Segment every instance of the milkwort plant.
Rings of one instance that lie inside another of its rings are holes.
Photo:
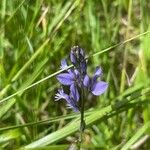
[[[102,72],[101,68],[97,67],[96,68],[95,72],[93,77],[89,77],[89,76],[87,73],[87,62],[85,58],[85,53],[83,49],[78,46],[73,46],[75,47],[71,48],[70,57],[71,63],[73,64],[73,68],[67,70],[68,66],[66,61],[65,59],[61,61],[61,69],[66,69],[66,71],[65,72],[58,75],[57,76],[58,81],[63,85],[69,87],[69,91],[68,95],[63,89],[64,88],[59,89],[57,94],[55,96],[55,100],[57,101],[61,99],[62,99],[66,100],[67,104],[68,107],[73,109],[76,112],[80,112],[81,114],[81,120],[80,127],[80,131],[83,132],[85,128],[84,113],[84,104],[85,96],[84,91],[87,91],[91,93],[96,96],[98,96],[105,92],[109,84],[103,81],[98,81],[97,79],[102,76]]]

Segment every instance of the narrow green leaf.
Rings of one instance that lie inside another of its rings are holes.
[[[6,101],[6,102],[0,105],[0,120],[7,112],[7,110],[8,112],[13,105],[14,105],[16,100],[13,98],[9,101]]]
[[[49,40],[48,38],[47,40],[45,40],[43,44],[37,49],[39,50],[36,50],[34,54],[32,56],[24,65],[18,72],[14,77],[12,80],[12,82],[18,79],[19,77],[25,70],[33,61],[44,49],[44,47],[48,44]]]
[[[32,84],[35,79],[39,76],[44,69],[44,65],[47,63],[48,59],[49,58],[46,58],[40,62],[39,61],[39,65],[38,63],[37,66],[34,71],[30,76],[30,78],[28,78],[28,80],[24,82],[18,90],[19,91],[23,91],[23,89],[24,89]],[[21,92],[17,95],[20,95],[24,92]]]
[[[148,128],[150,128],[150,122],[148,122],[142,126],[131,138],[122,148],[121,150],[128,150],[140,137],[145,133]]]

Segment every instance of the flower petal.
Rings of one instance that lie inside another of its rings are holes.
[[[78,70],[76,69],[74,69],[74,73],[76,77],[79,77],[80,74]]]
[[[85,57],[85,53],[83,49],[81,47],[80,50],[80,54],[84,57]]]
[[[73,84],[70,86],[70,90],[71,94],[70,92],[71,95],[70,95],[73,99],[74,101],[78,101],[79,99],[79,93],[77,87],[76,88],[75,84]]]
[[[85,59],[84,61],[80,63],[80,67],[83,75],[85,75],[87,71],[87,64]]]
[[[61,84],[66,85],[71,85],[74,81],[73,82],[74,76],[73,78],[72,74],[66,73],[62,73],[58,75],[56,76],[58,77],[56,77]]]
[[[74,112],[78,112],[79,110],[79,108],[73,103],[69,103],[71,104],[67,104],[67,108],[69,108],[73,109]]]
[[[70,55],[70,59],[73,64],[76,64],[77,63],[77,59],[73,51],[74,50],[71,50]]]
[[[83,83],[85,87],[89,87],[90,83],[90,79],[88,75],[85,75],[83,82]]]
[[[64,93],[63,89],[59,89],[56,95],[55,96],[55,101],[57,101],[61,99],[65,99],[67,102],[69,100],[69,96],[68,95]]]
[[[93,94],[97,96],[100,95],[105,92],[108,86],[109,85],[105,82],[101,81],[99,82],[95,82],[97,83],[93,84],[91,91]]]
[[[102,69],[98,67],[97,66],[95,72],[94,77],[98,77],[102,75]]]
[[[64,59],[62,60],[61,61],[61,69],[66,69],[68,67],[67,63],[65,59]]]

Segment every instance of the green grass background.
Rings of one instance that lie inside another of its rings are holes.
[[[147,0],[112,0],[49,0],[2,0],[0,3],[0,149],[51,149],[62,150],[76,145],[79,135],[80,115],[67,109],[64,101],[55,102],[54,97],[57,90],[60,86],[55,76],[61,72],[60,67],[60,60],[64,58],[68,58],[71,46],[78,45],[84,48],[89,57],[88,62],[88,71],[91,75],[96,66],[102,66],[104,74],[102,79],[109,83],[109,88],[101,97],[88,97],[84,100],[86,104],[85,119],[87,126],[84,135],[84,141],[82,144],[82,149],[102,149],[123,150],[140,148],[146,150],[150,148],[150,104],[149,100],[150,86],[150,17],[149,13],[150,7],[150,2]]]

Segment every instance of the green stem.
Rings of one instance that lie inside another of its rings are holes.
[[[84,131],[85,127],[84,114],[84,89],[81,89],[81,108],[80,113],[81,111],[81,117],[80,128],[80,132],[81,144],[82,142],[82,137],[83,139],[82,135]]]
[[[81,89],[81,117],[80,130],[83,132],[85,128],[84,114],[84,89]]]

